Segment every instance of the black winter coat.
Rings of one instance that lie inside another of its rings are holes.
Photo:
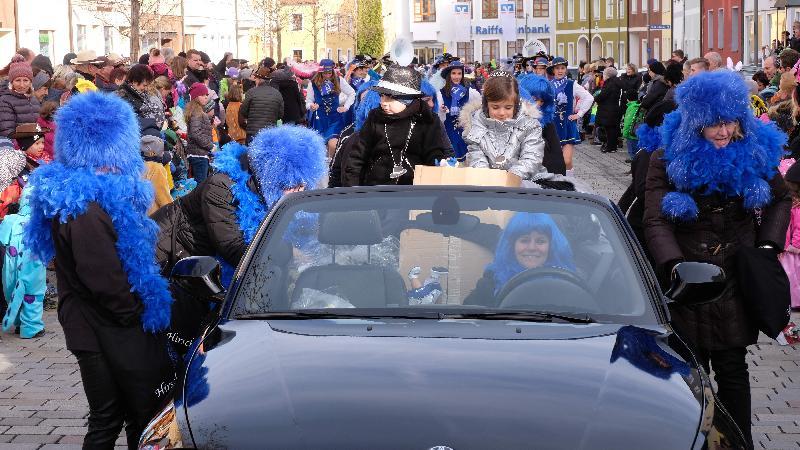
[[[380,107],[372,110],[359,133],[359,139],[349,153],[347,163],[344,169],[342,182],[344,186],[375,185],[394,184],[409,185],[413,183],[414,166],[419,165],[434,166],[436,161],[450,157],[453,153],[452,147],[447,139],[443,126],[437,115],[431,112],[427,105],[415,99],[405,110],[398,114],[386,114]],[[408,148],[402,160],[402,165],[407,172],[396,180],[389,177],[395,163],[401,163],[401,152],[405,147],[411,123],[415,124]],[[387,134],[391,145],[392,153],[390,155]]]
[[[239,123],[245,130],[248,135],[255,135],[262,129],[268,127],[275,126],[278,120],[283,118],[284,110],[284,101],[280,92],[264,82],[260,85],[248,91],[242,104],[239,111]]]
[[[599,126],[608,127],[619,126],[622,115],[622,110],[620,104],[620,100],[622,92],[622,85],[617,77],[613,77],[606,80],[600,92],[595,98],[598,107],[596,117],[596,124]]]
[[[247,247],[236,217],[237,204],[230,189],[234,182],[225,173],[217,172],[202,183],[190,193],[171,204],[164,206],[152,215],[153,220],[158,224],[160,229],[156,251],[156,257],[165,274],[170,272],[172,264],[185,257],[192,256],[212,256],[219,255],[233,267],[237,266]],[[247,155],[243,155],[240,162],[244,170],[250,171]],[[255,177],[251,177],[248,186],[252,191],[258,193]]]
[[[648,88],[646,95],[642,98],[640,106],[646,110],[652,107],[663,99],[669,88],[662,78],[658,78],[653,80]]]
[[[283,122],[299,124],[305,121],[306,112],[305,101],[297,83],[290,73],[282,70],[274,73],[270,81],[270,86],[278,90],[283,98]]]
[[[620,106],[625,106],[628,101],[636,101],[638,98],[638,91],[642,83],[642,76],[638,73],[631,76],[626,73],[619,77],[623,92],[623,99]]]
[[[329,170],[329,179],[328,188],[343,187],[342,180],[345,175],[344,170],[346,167],[350,152],[359,138],[359,135],[355,128],[354,124],[350,124],[339,134],[336,148],[331,163]]]
[[[487,270],[478,281],[474,290],[467,295],[464,299],[463,304],[468,305],[480,305],[488,307],[497,307],[497,300],[495,296],[495,292],[496,284],[493,271]]]
[[[561,148],[560,141],[554,122],[551,122],[543,128],[542,136],[545,142],[544,154],[542,163],[549,173],[564,175],[566,175],[566,166]]]
[[[758,331],[749,319],[737,284],[745,281],[736,278],[736,256],[740,247],[751,247],[769,242],[777,248],[783,248],[791,211],[791,197],[780,174],[776,174],[769,182],[773,199],[770,204],[761,210],[761,224],[757,227],[754,215],[743,207],[743,198],[723,198],[718,195],[693,195],[699,211],[697,220],[689,223],[674,223],[661,214],[661,205],[665,194],[675,189],[667,175],[662,150],[658,150],[651,155],[646,182],[644,224],[644,231],[647,244],[657,268],[666,273],[678,261],[696,261],[712,263],[723,268],[728,276],[726,289],[718,300],[700,305],[688,306],[672,303],[670,307],[673,324],[677,331],[696,348],[708,350],[719,350],[746,346],[757,342]]]
[[[131,105],[135,113],[138,117],[142,117],[142,113],[141,110],[145,100],[143,97],[126,82],[125,81],[115,92],[123,99]]]
[[[0,92],[0,136],[11,137],[17,125],[28,123],[36,123],[41,105],[39,101],[32,95],[21,94],[10,89],[7,89]]]

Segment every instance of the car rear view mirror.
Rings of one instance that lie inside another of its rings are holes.
[[[221,278],[221,271],[220,264],[213,257],[207,256],[193,256],[182,259],[176,263],[171,272],[170,280],[178,286],[193,296],[201,298],[213,298],[226,290],[222,287]]]
[[[671,285],[665,295],[670,299],[682,304],[696,304],[709,302],[717,299],[725,289],[726,274],[722,268],[713,264],[698,262],[683,262],[678,264],[673,268]]]

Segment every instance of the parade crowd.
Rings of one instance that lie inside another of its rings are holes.
[[[741,270],[740,261],[751,248],[783,267],[790,282],[792,307],[800,308],[800,165],[793,165],[800,152],[800,53],[788,45],[764,59],[763,69],[748,79],[713,52],[690,60],[678,49],[668,61],[649,60],[644,71],[631,64],[618,68],[611,57],[588,62],[571,74],[566,59],[543,54],[479,63],[441,54],[431,65],[399,64],[390,56],[357,55],[351,62],[277,62],[269,57],[254,64],[227,54],[216,63],[200,50],[176,53],[170,48],[152,49],[136,61],[86,50],[65,56],[56,67],[49,58],[21,48],[0,72],[0,240],[2,248],[3,331],[31,339],[46,333],[42,316],[46,292],[58,292],[58,316],[69,350],[76,356],[90,409],[85,448],[111,448],[124,425],[131,449],[165,395],[164,382],[174,382],[176,370],[212,305],[183,298],[172,292],[166,279],[175,263],[186,256],[213,255],[221,264],[226,286],[267,212],[285,194],[308,189],[413,183],[415,166],[447,166],[501,169],[543,189],[584,190],[573,174],[573,146],[588,141],[604,153],[627,149],[632,184],[618,202],[665,287],[679,262],[700,261],[719,265],[729,275],[719,300],[694,306],[670,305],[673,324],[703,366],[714,371],[722,403],[750,440],[750,392],[746,353],[759,334],[745,308],[747,294],[740,284],[770,276]],[[53,264],[57,286],[47,286],[46,271]],[[791,344],[791,329],[777,338]]]

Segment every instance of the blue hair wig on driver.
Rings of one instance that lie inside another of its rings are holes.
[[[665,116],[663,124],[659,127],[667,174],[676,191],[667,193],[662,200],[662,213],[667,217],[684,222],[696,219],[699,210],[692,195],[709,195],[717,193],[727,197],[742,197],[745,209],[762,208],[770,202],[772,195],[768,182],[776,173],[788,137],[772,123],[766,124],[755,118],[752,112],[749,91],[742,78],[738,73],[726,70],[700,73],[676,87],[676,102],[679,108]],[[741,136],[733,138],[722,152],[703,136],[704,128],[724,121],[737,122]]]
[[[526,270],[517,260],[514,249],[517,239],[534,231],[547,235],[550,239],[549,254],[543,266],[552,267],[575,271],[573,253],[568,241],[549,214],[537,213],[517,212],[511,219],[501,236],[495,252],[495,258],[486,268],[494,273],[495,287],[495,295],[514,276]]]
[[[555,92],[552,84],[544,77],[533,74],[528,74],[519,78],[520,94],[525,99],[523,93],[527,94],[531,102],[541,100],[542,104],[539,108],[542,115],[540,121],[543,127],[550,123],[554,120],[555,102]]]

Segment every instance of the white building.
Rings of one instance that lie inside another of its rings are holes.
[[[675,0],[672,14],[673,46],[672,50],[682,49],[688,58],[692,58],[701,57],[703,54],[701,50],[701,29],[700,0]]]
[[[413,43],[420,64],[429,62],[437,55],[446,51],[468,61],[486,61],[508,57],[521,52],[525,42],[531,39],[538,39],[552,52],[551,46],[555,41],[555,9],[553,0],[516,0],[517,8],[515,40],[509,42],[503,38],[502,29],[496,2],[465,0],[385,0],[384,5],[384,24],[386,29],[395,31],[394,36],[386,36],[387,46],[397,37],[405,37]],[[455,9],[466,4],[471,7],[471,18],[468,25],[456,18]]]

